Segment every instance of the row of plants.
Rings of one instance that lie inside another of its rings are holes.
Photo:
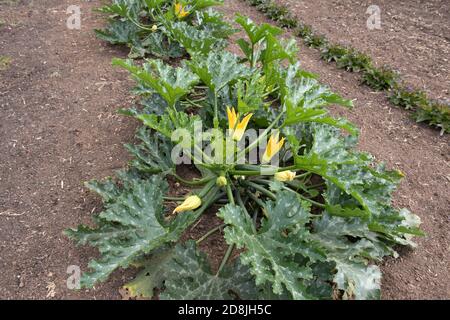
[[[366,85],[375,90],[380,91],[385,91],[390,102],[407,110],[411,110],[413,118],[418,122],[425,122],[432,126],[441,130],[441,134],[446,133],[450,133],[450,106],[448,103],[436,101],[429,98],[425,92],[411,88],[402,82],[399,74],[387,66],[377,67],[369,56],[350,47],[332,43],[324,36],[316,33],[310,25],[300,22],[299,18],[293,15],[286,6],[277,3],[273,0],[244,0],[263,13],[269,18],[278,23],[280,27],[292,29],[297,36],[301,37],[307,46],[320,50],[321,58],[329,63],[334,62],[338,68],[344,69],[350,72],[356,72],[361,74],[361,83]]]
[[[356,151],[358,129],[346,120],[329,116],[326,107],[332,103],[351,108],[352,102],[342,98],[320,83],[314,75],[299,67],[295,40],[280,40],[281,29],[268,24],[258,25],[246,17],[237,15],[235,21],[247,36],[236,41],[242,52],[239,56],[226,51],[227,36],[237,31],[210,7],[221,3],[209,0],[173,1],[169,0],[117,0],[100,10],[109,14],[110,25],[98,35],[118,44],[112,31],[118,20],[125,30],[136,27],[122,43],[130,46],[133,55],[143,47],[148,60],[114,59],[113,64],[127,70],[136,83],[133,92],[139,97],[140,105],[119,111],[123,114],[137,118],[142,124],[136,136],[139,143],[125,145],[133,158],[127,167],[106,180],[89,182],[86,186],[102,197],[105,209],[93,218],[94,226],[81,225],[64,232],[78,244],[98,247],[100,256],[89,263],[89,270],[82,275],[81,286],[89,288],[109,277],[116,269],[134,267],[141,269],[134,279],[125,285],[131,296],[156,297],[160,299],[375,299],[380,297],[381,272],[377,264],[386,256],[398,257],[394,247],[398,245],[414,246],[412,236],[422,235],[419,218],[405,209],[395,209],[391,203],[391,195],[402,176],[402,172],[386,169],[383,164],[377,164],[369,154]],[[198,246],[214,234],[223,234],[228,247],[218,268],[212,268],[208,257]],[[215,215],[224,222],[197,239],[180,240],[205,215]],[[169,182],[175,181],[190,191],[182,198],[172,191]],[[149,36],[164,39],[165,51],[147,44]],[[198,177],[193,179],[181,174],[187,168]],[[260,133],[251,138],[247,134],[252,131]]]

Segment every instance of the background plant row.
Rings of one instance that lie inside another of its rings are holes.
[[[277,23],[281,27],[293,30],[295,35],[301,37],[307,46],[320,50],[321,58],[329,63],[335,62],[337,66],[350,72],[357,72],[361,74],[361,83],[362,83],[377,91],[385,91],[390,102],[407,110],[412,111],[412,117],[418,122],[424,122],[441,130],[441,134],[446,133],[450,133],[450,105],[430,99],[425,92],[416,89],[412,89],[405,85],[398,73],[394,71],[388,66],[376,67],[369,56],[353,48],[330,42],[324,35],[320,35],[314,32],[312,26],[302,22],[299,17],[295,16],[289,10],[287,6],[275,3],[273,0],[244,0],[255,7],[266,16]]]

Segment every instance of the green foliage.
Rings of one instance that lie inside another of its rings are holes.
[[[98,11],[108,15],[108,24],[104,30],[95,30],[98,37],[113,44],[127,45],[130,49],[130,58],[138,58],[150,55],[160,58],[178,58],[186,54],[180,45],[185,47],[188,37],[195,37],[197,41],[214,37],[216,43],[223,43],[223,39],[233,33],[232,27],[221,19],[221,15],[213,11],[210,7],[222,4],[222,1],[202,0],[181,1],[186,8],[188,15],[183,21],[179,21],[174,12],[174,6],[175,2],[163,0],[114,0],[112,4],[101,7]],[[185,28],[189,33],[187,37],[182,37],[183,33],[175,32],[179,28]],[[177,23],[183,23],[179,27]]]
[[[383,91],[392,89],[396,85],[398,74],[391,70],[386,67],[380,69],[374,68],[369,68],[364,70],[362,78],[362,83],[377,91]]]
[[[407,90],[400,88],[394,88],[394,89],[389,97],[390,102],[395,105],[400,106],[408,110],[410,109],[414,109],[419,106],[423,106],[427,105],[427,98],[425,93],[420,91],[413,91]]]
[[[178,299],[226,300],[235,299],[258,299],[259,295],[259,291],[255,284],[254,280],[247,268],[237,261],[232,265],[222,270],[219,274],[215,274],[208,263],[206,254],[197,250],[194,241],[189,241],[184,245],[178,245],[175,249],[175,253],[173,259],[165,266],[166,272],[166,276],[165,289],[161,295],[161,299]]]
[[[218,32],[234,32],[212,11],[189,12],[196,3],[200,9],[217,3],[209,0],[183,2],[189,14],[181,19],[176,17],[169,2],[157,0],[137,1],[121,0],[102,10],[124,20],[141,17],[143,7],[149,20],[159,9],[165,13],[158,18],[166,38],[181,44],[190,56],[189,60],[175,61],[170,65],[160,60],[146,60],[141,64],[115,58],[114,63],[128,70],[136,82],[135,93],[141,96],[140,105],[120,112],[141,120],[144,126],[137,133],[138,144],[126,146],[132,158],[128,169],[103,182],[93,181],[87,185],[104,199],[104,211],[94,217],[95,227],[82,226],[67,230],[66,234],[78,244],[88,244],[99,249],[101,258],[92,261],[82,279],[82,287],[90,287],[107,278],[114,270],[131,266],[142,268],[134,280],[125,285],[132,296],[156,297],[172,299],[379,299],[381,272],[375,264],[388,255],[396,256],[394,245],[414,245],[411,237],[423,234],[419,228],[420,219],[404,209],[398,210],[391,206],[391,196],[402,175],[374,162],[371,156],[354,150],[358,131],[349,121],[329,116],[327,106],[334,104],[349,107],[353,104],[319,83],[316,76],[300,68],[296,60],[297,48],[293,40],[278,40],[282,30],[266,24],[258,25],[240,15],[236,21],[248,35],[237,41],[246,58],[241,58],[223,50]],[[218,201],[221,205],[217,216],[225,222],[224,237],[229,246],[218,269],[214,271],[206,256],[197,245],[219,229],[212,229],[196,241],[181,241],[181,235],[207,210],[214,210]],[[181,145],[184,157],[193,161],[199,177],[191,180],[181,177],[173,154]],[[260,159],[255,164],[239,162],[270,137],[263,158],[279,156],[279,163],[267,164]],[[241,138],[225,129],[244,130],[247,125],[262,133],[242,148],[234,141]],[[288,15],[268,0],[251,0],[255,5],[264,6],[267,14],[281,20]],[[172,211],[172,203],[181,199],[168,193],[168,178],[180,184],[179,190],[186,191],[186,199]],[[191,137],[202,138],[199,144],[172,136],[180,128]],[[339,61],[349,54],[331,50],[325,54],[330,59]],[[203,132],[196,131],[196,124],[202,120]],[[229,261],[237,247],[236,258]]]
[[[337,60],[337,67],[352,72],[357,72],[364,71],[371,68],[372,63],[370,57],[362,53],[356,51],[352,49],[350,49],[347,54],[345,54]]]
[[[225,228],[225,238],[228,244],[234,244],[239,248],[246,248],[240,255],[242,263],[250,266],[251,273],[255,276],[256,283],[261,286],[267,282],[271,283],[275,294],[282,294],[286,289],[294,299],[301,299],[312,298],[308,292],[304,281],[313,279],[313,274],[310,265],[314,263],[325,259],[325,255],[311,238],[306,225],[310,219],[309,205],[297,199],[294,193],[284,192],[279,195],[276,202],[269,202],[264,205],[268,219],[263,219],[261,228],[257,230],[251,217],[239,206],[228,205],[219,211],[219,215],[229,227]],[[296,259],[307,260],[303,263],[296,263]]]
[[[326,38],[322,35],[317,35],[314,34],[304,37],[304,41],[307,46],[314,48],[320,48],[324,47],[327,43],[327,42]]]
[[[159,176],[155,175],[148,179],[144,180],[122,174],[122,187],[117,186],[114,181],[108,180],[103,183],[95,182],[87,186],[96,191],[104,200],[105,210],[95,218],[96,227],[92,228],[81,225],[77,228],[66,230],[65,235],[82,245],[88,244],[99,249],[102,257],[98,260],[92,260],[89,264],[90,272],[84,273],[81,282],[81,287],[92,287],[97,281],[103,281],[118,267],[126,268],[137,258],[143,254],[148,253],[164,244],[177,241],[182,232],[196,219],[194,213],[177,216],[174,220],[167,221],[164,215],[163,196],[167,190],[167,183]]]
[[[134,66],[132,60],[113,59],[113,64],[117,66],[121,66],[129,71],[142,87],[147,89],[151,92],[156,92],[166,101],[169,106],[174,106],[179,99],[186,95],[189,91],[198,81],[198,77],[194,74],[184,67],[174,68],[164,63],[160,60],[148,60],[142,67]]]
[[[428,104],[416,109],[413,115],[417,122],[426,122],[441,129],[441,134],[446,133],[450,133],[450,106],[445,104],[431,103],[433,104]]]

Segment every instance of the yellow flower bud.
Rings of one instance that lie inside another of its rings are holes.
[[[194,195],[186,198],[183,203],[178,206],[174,209],[173,213],[177,213],[187,211],[193,210],[201,206],[202,203],[201,198],[195,195]]]
[[[221,187],[226,186],[227,184],[227,179],[223,176],[219,176],[216,180],[216,184]]]
[[[271,135],[268,142],[267,146],[262,158],[262,163],[269,163],[272,158],[275,154],[279,152],[283,145],[286,138],[281,138],[283,139],[279,140],[279,134],[278,132],[276,133]]]
[[[151,29],[153,32],[157,31],[158,27],[156,24],[154,24]]]
[[[185,11],[185,7],[180,3],[176,3],[174,8],[175,14],[177,18],[181,19],[189,15],[189,12],[187,11]]]
[[[239,121],[239,114],[237,114],[234,108],[231,108],[227,107],[227,113],[229,124],[229,132],[233,140],[238,141],[240,141],[242,138],[250,119],[251,118],[253,114],[251,113],[245,116],[242,120],[243,121]]]
[[[278,172],[274,175],[275,180],[283,182],[287,181],[291,181],[294,180],[295,176],[296,176],[296,172],[291,171],[287,170],[286,171]]]

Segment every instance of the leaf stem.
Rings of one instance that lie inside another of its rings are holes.
[[[231,255],[234,248],[234,244],[231,244],[228,248],[222,261],[216,274],[217,277],[221,272],[225,266]]]
[[[259,191],[265,195],[273,200],[277,199],[276,198],[276,195],[270,191],[260,185],[257,184],[250,181],[243,181],[243,185],[244,184],[253,188],[258,191]]]
[[[203,179],[194,179],[190,181],[183,178],[174,173],[175,174],[172,174],[177,180],[184,184],[189,185],[203,185],[213,179],[215,178],[213,177],[207,177]]]
[[[213,234],[221,229],[226,226],[226,224],[223,224],[219,225],[210,230],[200,238],[196,241],[197,246],[199,244]]]

